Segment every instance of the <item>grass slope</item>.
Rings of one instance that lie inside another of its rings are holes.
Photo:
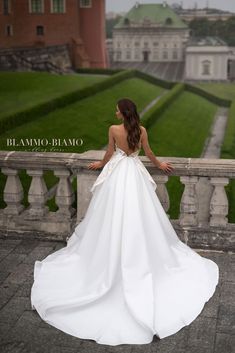
[[[215,94],[222,98],[227,98],[232,100],[233,102],[229,111],[228,121],[224,139],[223,144],[221,148],[221,153],[220,157],[226,159],[226,158],[231,159],[235,159],[235,83],[229,83],[211,84],[207,83],[198,85],[205,90]],[[228,198],[229,202],[229,206],[228,221],[231,223],[235,223],[235,181],[233,178],[225,188]]]
[[[139,112],[149,103],[161,93],[163,89],[140,79],[133,78],[115,85],[112,90],[105,90],[91,97],[84,99],[79,102],[53,112],[32,122],[20,126],[7,132],[0,137],[0,149],[5,150],[32,150],[32,147],[16,147],[6,146],[6,139],[9,138],[67,138],[83,138],[84,144],[80,147],[66,147],[63,152],[75,152],[80,153],[92,149],[99,149],[108,143],[108,127],[113,124],[119,123],[115,115],[116,105],[117,100],[124,96],[132,99],[139,104],[136,104]],[[6,207],[3,201],[3,190],[6,178],[0,173],[0,208]],[[23,170],[20,174],[24,190],[28,190],[31,179]],[[57,179],[52,172],[47,172],[45,178],[46,184],[50,187],[55,183]],[[57,209],[53,199],[47,203],[54,212]],[[26,198],[23,199],[24,206],[28,205]],[[74,190],[77,185],[74,184]],[[46,150],[50,150],[49,146]]]
[[[156,156],[163,156],[186,157],[198,158],[201,154],[212,123],[217,109],[216,105],[207,101],[207,100],[189,92],[183,92],[169,107],[156,121],[154,125],[150,129],[148,133],[152,149]],[[179,177],[173,176],[168,179],[167,186],[170,198],[170,206],[169,213],[172,218],[178,218],[179,214],[180,200],[184,187],[181,183]]]
[[[39,103],[44,102],[79,88],[83,88],[89,85],[105,79],[110,76],[80,75],[82,74],[72,75],[54,75],[44,72],[39,73],[35,72],[1,72],[0,75],[0,119],[4,116],[34,106]]]
[[[84,142],[82,146],[69,146],[64,148],[63,152],[75,152],[80,153],[92,149],[101,149],[108,141],[108,127],[113,124],[119,123],[115,115],[116,105],[118,99],[124,96],[133,99],[137,104],[138,111],[140,111],[152,100],[161,94],[163,89],[140,79],[133,78],[113,86],[112,90],[108,89],[70,105],[62,109],[58,109],[49,114],[11,130],[10,130],[0,136],[0,148],[3,150],[12,150],[12,146],[6,146],[6,139],[13,137],[17,139],[24,138],[62,138],[81,138]],[[26,150],[25,146],[14,148],[17,150]],[[45,150],[50,151],[50,146]]]

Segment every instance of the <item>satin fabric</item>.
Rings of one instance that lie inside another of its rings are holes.
[[[217,264],[211,260],[201,256],[179,239],[159,200],[155,191],[157,186],[138,156],[139,150],[129,155],[116,146],[116,151],[100,173],[90,190],[93,194],[84,218],[77,226],[68,241],[67,246],[47,256],[44,260],[34,262],[34,281],[31,291],[31,304],[45,322],[73,336],[85,339],[92,339],[101,344],[113,345],[126,344],[144,344],[152,342],[154,333],[161,339],[177,332],[185,326],[190,324],[201,312],[205,304],[214,293],[219,279],[219,269]]]

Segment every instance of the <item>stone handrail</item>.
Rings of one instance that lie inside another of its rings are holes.
[[[90,189],[101,170],[89,170],[86,165],[95,160],[101,160],[106,152],[102,150],[91,150],[83,153],[32,152],[0,151],[0,163],[1,171],[6,177],[5,189],[1,191],[6,207],[0,210],[0,235],[4,237],[36,237],[46,239],[64,240],[71,235],[75,227],[84,217],[92,195]],[[141,160],[158,185],[156,192],[166,213],[169,209],[170,203],[166,183],[171,176],[179,176],[181,182],[185,187],[181,198],[179,219],[170,220],[180,238],[191,246],[212,249],[233,250],[235,241],[235,224],[229,223],[227,219],[229,204],[225,188],[231,179],[235,179],[235,160],[229,159],[184,158],[172,157],[157,157],[161,161],[169,161],[175,169],[168,175],[154,166],[146,156],[139,156]],[[32,177],[30,187],[27,194],[29,208],[23,205],[24,192],[19,175],[20,170],[25,170],[28,175]],[[44,171],[52,171],[59,180],[57,185],[48,190],[43,175]],[[200,200],[199,194],[200,190],[199,181],[202,177],[208,181],[209,196]],[[50,211],[46,203],[55,193],[55,200],[58,210],[54,212]],[[200,220],[200,210],[203,205],[209,216]],[[76,196],[71,185],[75,176],[77,180],[77,190]],[[77,208],[74,207],[75,196],[77,200]]]

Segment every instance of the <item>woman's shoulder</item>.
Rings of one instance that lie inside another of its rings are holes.
[[[121,127],[122,125],[123,124],[119,124],[115,125],[111,125],[110,127],[112,128],[115,127],[113,128],[117,127]],[[146,130],[144,126],[140,125],[139,125],[142,130]]]

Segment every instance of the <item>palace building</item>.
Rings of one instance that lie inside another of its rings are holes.
[[[37,57],[45,55],[48,49],[51,58],[54,49],[55,58],[60,48],[67,48],[73,68],[86,67],[107,67],[107,56],[105,42],[105,0],[4,0],[0,0],[0,47],[1,55],[7,55],[13,51],[16,56],[25,58],[26,61],[31,59],[32,53],[36,49]]]
[[[200,38],[193,36],[187,24],[180,17],[178,13],[164,1],[160,4],[147,3],[141,4],[138,2],[125,14],[122,16],[113,29],[113,38],[106,41],[111,66],[116,69],[123,68],[134,68],[145,72],[156,77],[172,81],[226,81],[235,79],[235,53],[224,41],[217,37],[210,37]]]
[[[190,31],[188,27],[165,1],[161,4],[141,4],[138,2],[134,5],[126,15],[122,17],[118,23],[114,26],[113,33],[113,62],[159,62],[163,61],[167,62],[178,61],[183,61],[187,41],[189,37]]]

